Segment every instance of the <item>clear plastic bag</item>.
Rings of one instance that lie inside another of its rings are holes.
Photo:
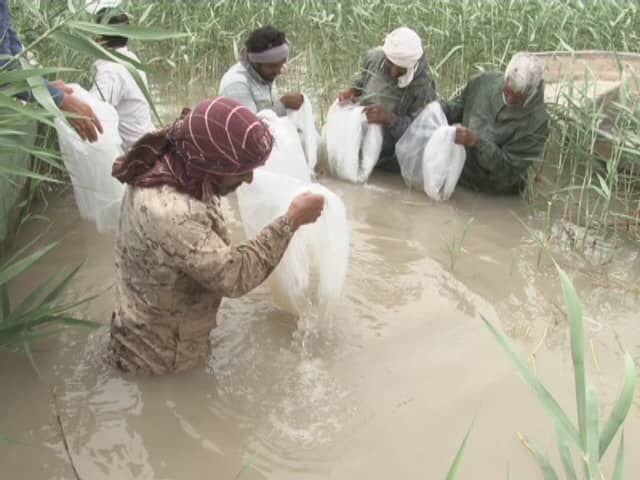
[[[327,165],[330,173],[339,178],[355,183],[365,183],[368,179],[379,159],[383,140],[383,131],[380,125],[369,124],[364,113],[364,107],[351,104],[341,106],[337,100],[329,109],[323,134],[327,158]]]
[[[317,163],[319,143],[319,135],[315,127],[313,111],[311,102],[307,95],[303,94],[304,101],[300,109],[296,110],[287,109],[287,116],[292,123],[296,126],[305,156],[307,165],[310,171],[314,171]]]
[[[349,248],[349,234],[345,208],[341,199],[324,186],[305,182],[287,175],[273,173],[261,168],[255,171],[253,183],[238,188],[237,195],[239,208],[247,238],[253,238],[266,226],[279,216],[285,214],[291,202],[298,194],[308,191],[325,196],[325,205],[322,215],[315,223],[301,227],[294,235],[281,261],[268,280],[276,303],[283,309],[301,317],[306,315],[314,308],[323,316],[339,301],[347,271]]]
[[[76,203],[82,218],[94,222],[99,232],[113,231],[117,230],[121,202],[124,192],[124,185],[111,176],[112,166],[117,157],[122,155],[121,140],[118,131],[118,114],[112,106],[98,99],[80,86],[72,83],[73,95],[90,105],[93,111],[101,123],[104,133],[99,134],[96,142],[90,143],[81,139],[73,128],[61,119],[55,119],[55,127],[57,131],[61,155],[71,179]]]
[[[293,122],[287,117],[278,117],[274,111],[267,109],[259,112],[257,116],[263,120],[267,125],[274,138],[274,145],[272,151],[263,168],[270,172],[275,173],[286,174],[305,182],[310,182],[311,178],[311,172],[306,162],[304,151],[298,135],[297,129]]]
[[[396,154],[403,178],[407,186],[423,190],[429,197],[435,200],[447,200],[452,195],[462,171],[466,157],[466,152],[463,146],[455,144],[455,127],[449,126],[442,108],[438,102],[431,102],[412,123],[397,143],[395,149]]]

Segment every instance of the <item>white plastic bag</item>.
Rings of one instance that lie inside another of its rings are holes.
[[[112,166],[117,157],[122,155],[121,140],[118,131],[118,114],[112,106],[98,99],[80,86],[72,83],[73,95],[90,105],[93,111],[101,123],[104,133],[98,135],[97,141],[92,143],[82,140],[74,129],[61,119],[55,119],[55,127],[57,131],[61,155],[71,179],[77,206],[82,218],[95,222],[98,231],[102,233],[109,230],[117,230],[121,202],[124,192],[124,185],[111,176]]]
[[[304,101],[300,109],[296,110],[287,109],[287,116],[296,127],[303,147],[307,165],[310,171],[313,172],[317,163],[319,143],[319,135],[315,127],[312,105],[310,100],[307,95],[303,94]]]
[[[412,123],[397,143],[395,149],[396,154],[404,181],[410,187],[422,189],[431,198],[435,200],[447,200],[452,195],[462,171],[466,157],[466,152],[463,146],[455,144],[455,127],[449,126],[442,108],[438,102],[431,102]]]
[[[341,106],[337,100],[330,108],[328,112],[324,132],[328,167],[330,172],[339,178],[355,183],[363,183],[367,181],[380,156],[383,139],[383,133],[381,125],[369,124],[364,113],[364,107],[351,104]]]
[[[424,149],[423,162],[423,187],[426,194],[434,200],[448,200],[453,193],[463,169],[466,156],[466,152],[463,146],[455,144],[456,127],[448,126],[436,130]]]
[[[268,280],[276,303],[282,308],[298,316],[304,316],[314,307],[323,315],[336,305],[342,291],[347,271],[349,248],[348,226],[344,204],[340,198],[322,185],[307,183],[287,175],[271,173],[260,167],[254,174],[254,181],[250,184],[244,185],[237,190],[238,204],[247,238],[253,238],[266,226],[279,216],[285,214],[291,202],[297,195],[306,191],[320,194],[325,197],[325,205],[322,215],[314,224],[303,226],[294,235],[281,261]]]
[[[311,178],[311,172],[306,162],[304,152],[298,134],[297,128],[288,117],[278,117],[274,111],[268,109],[260,111],[257,116],[265,122],[274,138],[274,145],[272,151],[263,168],[273,173],[286,174],[305,182],[310,182]]]

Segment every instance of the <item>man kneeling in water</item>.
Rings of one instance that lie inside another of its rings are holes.
[[[416,32],[406,27],[400,27],[388,34],[382,47],[377,47],[368,51],[364,59],[361,71],[351,88],[339,94],[338,98],[341,103],[356,102],[366,106],[365,111],[368,123],[381,125],[384,133],[382,148],[377,166],[382,169],[393,172],[399,172],[400,168],[395,155],[395,145],[426,104],[436,99],[435,83],[431,74],[427,54],[423,51],[422,41]]]
[[[544,102],[543,65],[539,58],[529,53],[518,53],[513,57],[504,74],[499,72],[483,73],[472,79],[460,96],[442,105],[449,124],[457,124],[456,143],[466,146],[466,161],[458,184],[474,190],[500,194],[518,193],[525,185],[528,170],[534,161],[541,159],[548,132],[548,116]]]
[[[287,213],[270,224],[254,239],[232,247],[221,209],[220,197],[232,192],[244,182],[251,183],[254,169],[264,164],[272,149],[273,139],[265,125],[246,107],[230,99],[219,97],[202,103],[171,127],[145,135],[114,165],[113,175],[128,186],[123,201],[116,248],[116,304],[112,318],[108,362],[126,372],[160,374],[188,369],[203,363],[209,352],[209,331],[216,326],[216,314],[223,297],[240,297],[261,284],[277,266],[296,230],[302,225],[314,222],[322,212],[324,199],[321,195],[304,194],[294,199]]]
[[[270,26],[265,26],[254,31],[250,34],[240,55],[240,61],[231,67],[222,77],[219,88],[219,95],[233,99],[248,107],[255,113],[265,109],[271,109],[279,116],[285,116],[287,109],[299,110],[305,99],[299,92],[279,96],[275,80],[280,76],[289,56],[289,47],[284,33]]]

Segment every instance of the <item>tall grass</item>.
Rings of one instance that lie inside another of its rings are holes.
[[[151,5],[140,2],[130,7],[143,25],[161,25],[191,33],[189,40],[173,40],[171,49],[159,51],[151,42],[140,47],[140,51],[163,79],[172,78],[171,87],[159,90],[169,104],[184,101],[184,93],[192,89],[192,98],[215,94],[220,76],[235,61],[237,52],[248,32],[260,25],[271,23],[287,31],[293,48],[293,58],[282,82],[284,89],[304,88],[315,96],[322,116],[338,91],[345,87],[357,72],[362,55],[368,48],[381,44],[385,33],[399,25],[408,25],[416,29],[425,41],[440,96],[446,98],[458,92],[472,75],[481,71],[504,68],[513,53],[521,50],[540,51],[594,50],[635,51],[640,45],[640,8],[635,1],[536,0],[384,1],[347,0],[343,1],[306,0],[193,2],[160,0]],[[602,124],[608,114],[596,104],[570,104],[561,108],[551,105],[552,129],[544,160],[530,177],[528,201],[535,207],[547,208],[549,197],[554,197],[554,217],[561,216],[601,234],[617,231],[640,243],[640,193],[638,117],[629,98],[623,98],[610,121],[609,148],[602,148]],[[541,172],[552,177],[548,183],[543,182]],[[175,84],[186,86],[176,91]]]
[[[424,40],[440,96],[446,98],[460,91],[471,76],[481,71],[504,68],[513,53],[521,50],[538,51],[596,50],[635,51],[640,45],[640,8],[634,0],[461,0],[457,1],[381,0],[223,0],[215,1],[155,0],[151,2],[128,2],[128,8],[136,25],[184,32],[188,36],[161,42],[132,42],[132,46],[150,70],[156,97],[165,108],[167,120],[179,107],[216,94],[220,76],[234,62],[245,38],[250,31],[261,25],[272,24],[286,31],[294,52],[280,86],[282,90],[304,89],[314,97],[321,118],[338,91],[347,86],[359,69],[362,56],[367,49],[382,43],[385,33],[399,25],[407,25],[417,30]],[[531,206],[547,209],[549,198],[554,197],[554,218],[561,216],[603,234],[617,231],[640,243],[640,183],[638,119],[632,102],[623,99],[611,119],[609,148],[599,148],[603,136],[599,133],[605,114],[597,105],[569,105],[562,108],[552,107],[551,133],[543,162],[535,167],[527,192]],[[51,0],[40,4],[36,31],[26,6],[30,2],[16,2],[14,8],[25,36],[36,41],[41,28],[55,28],[55,14],[65,9],[68,0]],[[87,57],[73,49],[61,49],[52,37],[38,42],[34,50],[42,57],[57,59],[56,65],[87,66]],[[79,80],[88,81],[88,70],[84,68]]]

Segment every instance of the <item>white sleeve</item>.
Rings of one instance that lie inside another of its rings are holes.
[[[123,88],[122,81],[117,71],[108,64],[103,64],[96,66],[96,73],[93,85],[90,92],[98,98],[115,106],[119,104],[122,94]]]

